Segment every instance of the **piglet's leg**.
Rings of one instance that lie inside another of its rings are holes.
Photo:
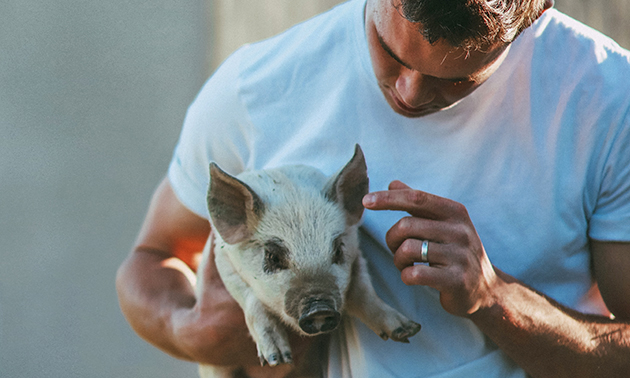
[[[283,363],[292,363],[292,357],[291,350],[286,332],[284,326],[272,315],[265,309],[261,302],[252,295],[246,299],[245,316],[250,333],[257,345],[259,358],[262,366],[267,365],[274,366]]]
[[[241,278],[236,272],[227,257],[223,253],[218,252],[215,259],[219,271],[226,288],[243,309],[247,326],[251,336],[256,344],[261,365],[267,365],[274,366],[283,363],[292,363],[292,356],[290,346],[285,328],[277,318],[267,310],[260,300],[255,296],[253,290]]]
[[[395,341],[404,342],[409,342],[408,338],[414,335],[420,330],[421,325],[409,319],[388,305],[379,298],[372,285],[364,258],[360,255],[353,265],[353,269],[351,281],[346,297],[347,303],[346,309],[349,314],[358,318],[379,336],[385,340],[389,338]]]

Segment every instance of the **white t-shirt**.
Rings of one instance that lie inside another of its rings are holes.
[[[288,164],[310,164],[331,175],[350,159],[355,142],[360,144],[366,156],[371,190],[384,190],[396,178],[415,188],[464,203],[493,265],[569,307],[578,308],[591,285],[588,239],[630,242],[630,54],[604,36],[551,9],[513,43],[505,61],[486,83],[453,107],[415,120],[398,115],[390,108],[375,81],[366,39],[363,15],[365,0],[353,0],[271,39],[241,48],[215,72],[190,108],[168,174],[178,199],[194,212],[207,218],[206,199],[209,161],[215,161],[230,174]],[[350,319],[332,341],[328,371],[330,377],[522,377],[526,375],[468,320],[450,315],[440,307],[438,293],[431,288],[404,286],[384,242],[385,233],[404,213],[365,211],[363,246],[377,291],[384,300],[424,326],[408,345],[382,340],[357,320]]]

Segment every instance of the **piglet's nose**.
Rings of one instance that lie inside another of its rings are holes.
[[[340,313],[332,308],[326,301],[316,301],[309,303],[300,317],[298,322],[299,326],[305,333],[313,335],[314,334],[332,331],[338,326],[340,319]]]

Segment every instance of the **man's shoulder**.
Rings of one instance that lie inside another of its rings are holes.
[[[230,93],[235,94],[244,109],[267,108],[272,104],[281,104],[285,107],[292,103],[302,104],[311,101],[315,98],[326,98],[324,93],[337,85],[341,85],[337,79],[355,77],[363,67],[360,63],[366,53],[362,50],[360,38],[364,37],[362,12],[364,0],[351,0],[313,18],[299,24],[274,37],[244,46],[227,59],[217,71],[214,76],[228,78],[220,82],[231,85]],[[217,90],[215,85],[212,90]]]
[[[630,74],[630,52],[602,33],[554,9],[548,11],[533,25],[526,38],[531,42],[531,68],[532,84],[538,84],[538,88],[550,94],[557,94],[561,92],[566,96],[569,90],[578,95],[574,97],[598,99],[611,106],[626,106],[630,100],[626,82]]]
[[[544,14],[532,27],[536,40],[540,42],[541,47],[556,50],[558,54],[583,54],[582,59],[575,59],[577,56],[570,56],[566,55],[566,58],[574,59],[577,61],[588,62],[583,59],[595,59],[594,63],[601,63],[607,59],[614,59],[619,60],[619,64],[623,65],[630,66],[630,51],[622,47],[611,38],[589,26],[555,9],[551,9]]]

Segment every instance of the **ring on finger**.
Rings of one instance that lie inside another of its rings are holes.
[[[428,247],[429,241],[425,240],[422,242],[421,249],[421,262],[424,263],[428,263]]]

